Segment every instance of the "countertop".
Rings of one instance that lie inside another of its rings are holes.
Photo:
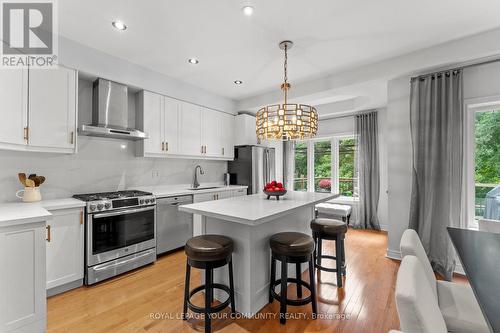
[[[190,185],[162,185],[152,186],[138,187],[134,187],[134,189],[150,192],[154,195],[159,198],[164,197],[184,195],[191,195],[217,192],[244,189],[248,188],[248,186],[236,185],[228,185],[230,186],[219,185],[203,184],[199,187],[214,187],[216,188],[193,190],[189,189]]]
[[[267,200],[266,194],[257,194],[212,201],[191,204],[179,206],[179,210],[228,221],[250,225],[256,225],[267,222],[290,213],[290,211],[312,205],[329,200],[337,196],[336,194],[328,193],[320,193],[300,192],[290,191],[278,201],[273,198]]]
[[[46,221],[52,219],[52,214],[48,212],[45,208],[38,204],[28,203],[11,203],[0,205],[0,227],[4,227],[16,225],[25,224]]]

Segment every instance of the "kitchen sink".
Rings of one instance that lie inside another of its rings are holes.
[[[213,186],[211,187],[205,187],[191,188],[187,189],[190,190],[194,190],[192,191],[201,190],[212,189],[221,188],[221,186]]]

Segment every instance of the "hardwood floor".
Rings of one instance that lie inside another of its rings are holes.
[[[392,329],[400,328],[394,298],[394,288],[399,262],[386,258],[387,235],[380,232],[349,230],[346,240],[347,274],[344,288],[338,289],[335,284],[336,279],[334,273],[321,272],[318,276],[318,311],[324,318],[311,320],[311,306],[289,307],[289,312],[298,317],[305,313],[306,318],[288,320],[285,326],[280,325],[277,318],[253,319],[214,319],[213,330],[222,333],[304,332],[364,332],[385,333]],[[185,262],[185,256],[182,250],[159,259],[155,264],[92,287],[83,287],[48,299],[48,333],[107,332],[203,332],[203,321],[192,319],[184,321],[179,317],[182,311]],[[264,307],[260,315],[279,313],[278,301]],[[196,270],[192,271],[192,285],[197,285],[201,274]],[[324,242],[324,251],[332,253],[333,247],[330,242]],[[307,281],[307,273],[302,276]],[[236,279],[239,272],[235,272]]]

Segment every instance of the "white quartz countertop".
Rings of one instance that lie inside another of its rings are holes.
[[[16,225],[32,223],[46,221],[52,219],[52,214],[45,209],[41,205],[32,203],[10,203],[0,205],[0,227],[4,227]]]
[[[179,206],[179,210],[205,216],[233,222],[251,225],[256,225],[267,222],[282,216],[289,214],[294,210],[309,206],[335,198],[338,194],[326,193],[320,193],[300,192],[290,191],[278,201],[274,198],[267,200],[266,194],[257,194],[212,201],[191,204]]]
[[[241,189],[245,189],[249,186],[235,185],[226,186],[222,185],[216,185],[202,184],[198,190],[190,190],[191,185],[163,185],[140,187],[134,187],[134,189],[150,192],[154,195],[159,198],[164,197],[186,195],[191,195],[216,192],[236,190]],[[208,188],[204,189],[204,187],[215,187],[213,188]]]

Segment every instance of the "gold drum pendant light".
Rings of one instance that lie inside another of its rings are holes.
[[[312,106],[301,104],[288,104],[288,92],[291,86],[288,82],[287,70],[288,50],[293,46],[293,42],[289,41],[282,41],[279,45],[280,49],[284,50],[284,82],[281,86],[284,96],[284,103],[280,104],[270,105],[262,107],[256,114],[256,134],[258,139],[263,140],[284,140],[307,139],[315,136],[318,128],[318,117],[316,109]]]

